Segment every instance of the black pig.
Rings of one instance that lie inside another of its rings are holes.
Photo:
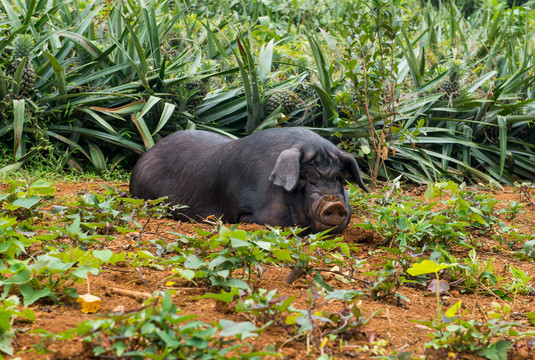
[[[322,231],[333,227],[337,233],[346,228],[351,216],[348,195],[343,186],[345,177],[351,176],[362,189],[367,190],[363,182],[355,159],[312,131],[300,128],[275,128],[261,131],[237,140],[206,131],[191,130],[177,132],[164,138],[143,155],[134,167],[130,181],[130,191],[136,198],[153,199],[166,196],[171,204],[188,205],[174,218],[181,219],[203,219],[212,215],[230,223],[244,222],[286,227],[295,225],[307,228],[311,231]]]

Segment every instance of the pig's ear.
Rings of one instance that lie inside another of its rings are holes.
[[[359,168],[357,163],[354,157],[349,154],[344,152],[340,152],[339,156],[345,170],[349,171],[352,177],[356,182],[364,191],[369,192],[364,183],[361,177]]]
[[[284,187],[285,190],[289,192],[295,188],[299,179],[300,171],[300,164],[301,152],[299,147],[295,147],[282,151],[278,158],[274,168],[269,177],[269,180],[273,182],[275,185]]]

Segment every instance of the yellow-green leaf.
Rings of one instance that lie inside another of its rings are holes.
[[[424,260],[420,263],[416,263],[412,265],[412,267],[407,270],[408,274],[415,276],[432,273],[437,273],[442,270],[451,267],[456,264],[438,264],[433,261],[429,260]]]

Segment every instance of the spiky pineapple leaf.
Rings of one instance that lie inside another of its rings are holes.
[[[57,59],[50,52],[46,51],[44,53],[50,62],[52,66],[55,75],[57,88],[60,95],[66,95],[67,93],[67,89],[65,77],[65,73],[63,67]]]
[[[174,104],[172,104],[165,102],[163,111],[162,112],[159,122],[152,134],[153,136],[157,134],[168,122],[171,118],[176,107]]]
[[[22,81],[25,67],[27,62],[27,58],[23,57],[19,62],[13,75],[12,91],[14,95],[19,95],[21,90],[22,85]]]
[[[117,146],[131,150],[139,154],[145,153],[146,149],[143,145],[138,144],[132,141],[126,139],[118,135],[114,135],[103,132],[85,128],[79,127],[73,127],[62,125],[54,125],[49,128],[50,131],[66,133],[77,133],[83,136],[96,140],[100,141],[104,141]]]
[[[20,20],[20,17],[15,10],[16,10],[8,0],[0,0],[3,5],[3,7],[6,12],[11,25],[14,29],[18,29],[22,28],[23,24]]]
[[[269,78],[271,75],[271,70],[273,54],[274,46],[274,39],[272,39],[266,45],[262,45],[260,49],[258,71],[258,76],[261,80]]]
[[[312,84],[312,88],[316,91],[322,105],[322,109],[324,122],[324,125],[327,125],[331,119],[338,115],[337,114],[336,107],[333,100],[328,93],[324,91],[322,87]]]
[[[95,112],[90,109],[86,108],[83,108],[80,110],[89,115],[90,115],[90,119],[92,119],[101,127],[108,132],[112,134],[117,134],[117,133],[113,127],[105,120]]]
[[[159,30],[157,24],[154,5],[150,7],[150,10],[143,6],[141,10],[143,17],[145,21],[146,30],[148,34],[149,41],[151,53],[153,58],[154,58],[155,64],[154,63],[155,68],[160,68],[161,64],[161,56],[160,45]]]
[[[50,130],[34,129],[27,129],[26,131],[30,133],[37,133],[42,135],[45,137],[51,137],[63,142],[76,149],[82,154],[91,162],[91,158],[88,153],[84,150],[82,146],[68,138],[55,132]]]
[[[0,100],[4,99],[7,95],[8,93],[7,78],[4,73],[2,68],[0,66]]]
[[[122,13],[120,15],[123,19],[124,24],[127,29],[134,47],[126,49],[121,42],[113,36],[109,36],[109,38],[116,46],[119,51],[135,70],[142,85],[148,92],[152,92],[146,76],[150,71],[150,70],[144,50],[137,33],[129,22]],[[135,59],[132,56],[137,55]]]
[[[148,128],[145,121],[142,116],[136,116],[132,113],[131,118],[132,122],[134,123],[143,141],[145,149],[146,150],[150,149],[154,144],[154,141]]]
[[[260,121],[260,117],[261,113],[260,108],[260,94],[258,78],[258,73],[254,58],[248,43],[242,34],[238,34],[236,37],[240,56],[236,56],[243,84],[247,106],[247,120],[245,129],[247,133],[251,133],[258,125]]]
[[[284,120],[283,114],[279,111],[282,109],[282,105],[277,108],[278,111],[275,111],[268,115],[258,126],[253,132],[257,132],[261,130],[271,128],[276,126],[282,123]]]
[[[104,155],[102,151],[97,145],[92,142],[88,141],[87,143],[89,147],[91,159],[91,161],[93,165],[98,171],[102,171],[106,170],[106,160]]]
[[[306,35],[311,49],[318,73],[318,75],[323,92],[330,98],[332,89],[332,83],[333,83],[331,75],[329,71],[330,67],[328,57],[321,48],[316,34],[311,31],[307,31]]]
[[[401,26],[400,30],[407,46],[403,46],[403,43],[397,37],[397,40],[404,54],[407,61],[415,88],[420,88],[422,81],[422,77],[419,70],[419,66],[418,61],[413,49],[412,44],[405,30]]]
[[[497,73],[496,71],[491,71],[487,73],[482,75],[468,88],[467,92],[468,94],[472,94],[484,84],[488,81],[495,77]]]
[[[466,141],[471,141],[473,135],[473,131],[471,127],[465,124],[462,125],[463,133],[463,137],[464,137]],[[462,149],[463,153],[462,154],[462,159],[464,163],[470,164],[471,162],[471,151],[470,147],[464,146]]]
[[[98,107],[94,106],[89,109],[105,113],[109,115],[114,116],[118,119],[122,119],[121,115],[126,115],[134,113],[143,109],[146,105],[145,100],[140,100],[118,107],[110,108]]]
[[[23,138],[24,133],[23,131],[24,123],[26,122],[25,111],[25,100],[13,100],[14,117],[13,121],[14,137],[14,156],[17,161],[23,156],[24,156],[25,150]]]
[[[442,168],[447,169],[449,164],[448,163],[448,159],[450,158],[453,148],[453,143],[447,143],[445,144],[444,144],[442,149],[442,153],[444,156],[442,159]],[[453,121],[447,121],[446,124],[446,129],[449,134],[453,135],[456,131],[457,123]]]
[[[67,30],[62,30],[58,32],[58,35],[69,39],[80,46],[86,51],[93,57],[97,57],[103,54],[103,53],[97,46],[93,44],[93,42],[81,34]],[[100,9],[101,7],[97,8]]]
[[[498,116],[499,133],[500,153],[500,179],[503,175],[503,173],[505,165],[507,148],[507,127],[506,118],[502,116]]]

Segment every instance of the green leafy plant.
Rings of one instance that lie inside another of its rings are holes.
[[[465,188],[465,184],[458,185],[450,180],[450,182],[434,183],[429,184],[424,195],[427,203],[411,199],[396,198],[385,205],[379,204],[373,207],[374,220],[364,219],[364,223],[355,225],[364,229],[376,231],[392,244],[398,244],[402,249],[408,246],[435,246],[439,243],[448,244],[454,242],[461,245],[469,246],[468,240],[469,230],[476,229],[482,232],[487,232],[498,224],[502,230],[506,228],[498,216],[502,213],[496,209],[497,200],[488,194],[476,193]],[[439,201],[430,202],[438,199]]]
[[[309,285],[309,295],[307,301],[307,307],[304,311],[290,307],[289,309],[291,313],[287,315],[285,321],[286,325],[298,325],[296,333],[299,335],[306,335],[323,356],[332,355],[332,348],[327,346],[328,342],[346,338],[350,338],[358,334],[367,323],[378,313],[383,310],[379,310],[366,317],[366,316],[359,300],[363,292],[352,290],[342,290],[328,291],[320,285],[310,282]],[[342,309],[336,312],[324,311],[318,311],[319,302],[323,293],[325,300],[336,300],[340,301],[342,305]]]
[[[515,182],[514,184],[513,191],[521,196],[521,201],[522,201],[526,202],[529,206],[533,206],[534,204],[532,200],[535,196],[535,184],[534,184],[530,182]]]
[[[17,258],[20,254],[26,253],[26,248],[39,241],[32,238],[28,238],[19,231],[17,229],[18,222],[16,218],[8,216],[0,216],[0,253],[5,260]]]
[[[265,264],[272,264],[292,266],[294,270],[287,281],[292,282],[304,275],[309,274],[318,282],[329,288],[323,280],[322,274],[332,271],[322,266],[347,266],[345,259],[350,258],[351,247],[339,237],[328,237],[328,231],[303,237],[297,235],[303,229],[295,229],[285,230],[279,229],[261,230],[250,232],[238,229],[234,225],[230,229],[221,225],[216,233],[203,233],[204,236],[210,236],[208,240],[197,237],[185,239],[180,242],[172,244],[169,247],[182,254],[164,263],[181,264],[180,268],[173,270],[177,275],[189,281],[197,281],[194,279],[206,279],[212,286],[237,287],[247,290],[251,281],[259,280],[263,273]],[[351,261],[351,268],[345,276],[350,280],[355,266]],[[239,269],[243,269],[241,279],[237,279],[232,276]],[[190,239],[195,244],[195,248],[188,248]],[[218,252],[208,251],[222,247]],[[201,249],[201,253],[197,254],[195,249]]]
[[[453,351],[457,353],[475,353],[488,359],[495,359],[504,360],[508,358],[507,350],[511,348],[514,343],[524,338],[534,336],[532,331],[522,332],[515,329],[522,326],[520,323],[507,320],[511,309],[507,304],[502,306],[496,302],[492,304],[493,310],[489,311],[484,321],[472,320],[463,320],[462,318],[466,311],[461,314],[461,300],[446,311],[444,319],[440,321],[418,322],[437,330],[433,334],[429,334],[432,340],[426,343],[426,348],[438,351],[443,350],[442,355],[447,351]]]
[[[171,300],[171,296],[168,291],[163,296],[149,299],[143,307],[129,312],[111,313],[101,319],[82,322],[75,328],[56,334],[44,333],[40,352],[46,352],[47,343],[51,341],[71,339],[75,337],[81,337],[84,342],[88,344],[95,356],[113,356],[140,359],[144,358],[165,359],[201,358],[206,359],[225,359],[228,355],[233,354],[239,358],[258,359],[262,356],[276,355],[267,351],[257,351],[254,346],[248,343],[241,343],[237,341],[256,336],[262,331],[249,322],[238,323],[233,321],[222,320],[218,323],[211,325],[195,320],[196,316],[192,315],[181,315],[179,310]]]
[[[452,181],[435,184],[433,183],[428,186],[425,195],[427,202],[437,196],[439,197],[448,192],[450,196],[447,200],[441,200],[442,203],[448,205],[449,210],[446,214],[458,220],[467,222],[476,227],[488,228],[498,222],[497,214],[495,207],[499,201],[494,198],[489,194],[475,193],[467,189],[465,183],[458,185]]]
[[[20,220],[31,219],[35,217],[41,217],[39,210],[42,206],[45,200],[50,199],[55,193],[55,189],[52,185],[52,183],[42,180],[36,180],[30,183],[26,183],[22,184],[16,181],[6,180],[10,185],[7,193],[0,193],[0,213],[6,213],[15,216]]]
[[[66,225],[63,227],[56,227],[56,234],[60,237],[67,237],[71,239],[75,245],[79,245],[86,248],[90,245],[94,243],[101,243],[105,240],[109,240],[113,237],[107,235],[93,234],[88,231],[84,231],[81,225],[81,221],[80,217],[77,213],[76,215],[72,216],[72,220],[70,224]]]
[[[77,290],[72,286],[76,283],[83,283],[89,274],[97,275],[100,271],[101,265],[106,263],[111,264],[125,259],[126,253],[115,254],[109,250],[95,250],[87,252],[79,248],[70,247],[64,251],[51,248],[46,254],[37,256],[34,262],[13,260],[6,260],[2,270],[2,277],[0,281],[0,285],[4,286],[4,293],[9,293],[15,286],[24,299],[24,305],[28,306],[43,298],[49,298],[57,302],[67,296],[74,298],[78,297]]]
[[[269,322],[279,326],[285,327],[286,325],[283,321],[285,317],[284,314],[287,312],[291,312],[290,307],[295,296],[281,296],[277,294],[277,289],[269,291],[263,289],[259,289],[244,296],[240,296],[235,308],[236,312],[248,314],[256,324],[265,324]]]
[[[378,257],[383,261],[377,264],[377,268],[367,272],[365,274],[373,277],[373,281],[366,289],[370,294],[373,299],[380,300],[390,299],[394,298],[397,305],[400,305],[403,300],[408,300],[405,296],[401,295],[399,291],[403,284],[408,281],[405,277],[404,273],[410,265],[413,259],[409,254],[409,249],[402,250],[398,248],[386,248],[384,247],[377,251],[378,254],[384,252],[385,254]]]
[[[437,320],[441,320],[441,311],[442,305],[440,301],[440,296],[441,292],[440,287],[440,281],[439,272],[445,269],[450,268],[457,264],[443,264],[445,263],[438,264],[431,260],[423,260],[422,262],[413,264],[406,272],[413,276],[417,276],[427,274],[434,273],[436,282],[434,283],[433,290],[436,294],[437,302]]]
[[[529,276],[527,272],[524,272],[521,268],[512,266],[510,263],[508,267],[511,274],[511,282],[504,284],[504,288],[508,291],[514,293],[515,295],[520,293],[531,294],[535,294],[535,290],[530,283],[534,276]]]
[[[17,296],[11,296],[9,297],[0,299],[0,352],[4,353],[10,356],[13,356],[13,349],[12,342],[15,336],[17,329],[12,327],[12,321],[17,318],[26,320],[31,322],[35,321],[35,315],[32,309],[27,309],[19,310],[20,301]]]
[[[439,211],[434,210],[436,203],[423,204],[422,202],[414,200],[408,201],[398,201],[386,206],[377,205],[372,211],[375,218],[374,220],[364,219],[364,223],[357,224],[355,225],[367,230],[374,230],[392,244],[395,244],[402,249],[412,246],[431,246],[440,242],[445,243],[454,242],[463,244],[467,236],[467,232],[464,228],[469,224],[465,221],[461,220],[452,220],[448,215],[449,211],[444,209]]]
[[[233,273],[238,269],[245,269],[244,275],[251,278],[253,268],[257,268],[262,274],[262,261],[266,256],[265,250],[270,248],[270,244],[261,240],[255,241],[243,230],[221,227],[218,234],[214,235],[210,238],[209,247],[212,249],[223,247],[221,251],[207,254],[205,258],[201,259],[195,254],[180,250],[184,255],[177,259],[176,261],[183,265],[183,269],[175,269],[176,274],[190,281],[195,281],[196,278],[208,280],[212,286],[237,287],[243,289],[248,289],[249,285],[244,280],[233,278]]]
[[[480,261],[476,251],[473,248],[469,253],[468,257],[464,259],[464,264],[458,266],[463,269],[464,277],[464,291],[469,292],[473,291],[492,292],[506,300],[511,300],[509,296],[502,290],[500,284],[503,284],[504,278],[500,276],[494,267],[494,259],[489,259],[482,263]]]
[[[518,217],[518,215],[525,213],[525,205],[521,203],[519,203],[513,200],[509,200],[509,202],[505,204],[506,206],[502,208],[497,211],[497,214],[501,215],[505,215],[505,217],[509,220],[513,220]]]
[[[80,196],[76,201],[60,207],[56,206],[51,214],[61,213],[72,219],[79,219],[80,225],[84,230],[99,234],[107,235],[112,234],[117,232],[124,233],[132,231],[127,226],[133,215],[138,208],[136,203],[126,199],[126,194],[121,194],[115,189],[106,186],[106,190],[103,195],[91,192]]]
[[[127,256],[128,262],[126,263],[128,267],[132,269],[133,271],[141,267],[145,267],[158,270],[162,270],[163,268],[162,263],[165,263],[158,256],[147,250],[137,250],[134,252],[128,252]],[[135,272],[132,273],[135,275]]]

